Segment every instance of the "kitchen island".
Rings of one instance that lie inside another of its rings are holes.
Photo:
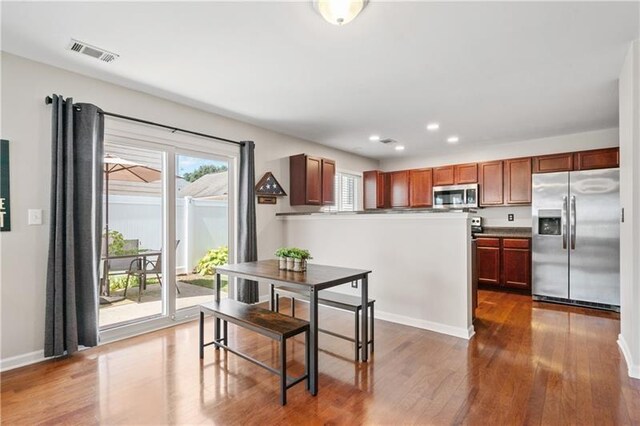
[[[278,214],[283,223],[284,245],[308,248],[314,256],[313,263],[324,264],[372,270],[369,281],[369,297],[376,299],[376,318],[421,328],[466,339],[472,338],[474,332],[472,318],[472,259],[470,221],[471,214],[464,212],[445,212],[426,210],[341,213]],[[343,285],[334,291],[357,295],[359,291]]]

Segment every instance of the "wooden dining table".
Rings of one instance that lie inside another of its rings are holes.
[[[309,324],[310,322],[309,358],[310,392],[315,396],[318,391],[318,295],[319,291],[340,285],[359,281],[362,305],[367,307],[368,299],[368,275],[372,272],[369,270],[355,269],[323,265],[308,264],[306,272],[294,272],[279,269],[279,260],[271,259],[216,267],[215,292],[215,300],[220,302],[221,275],[265,282],[278,286],[293,286],[308,291],[310,303]],[[368,315],[368,309],[361,309],[361,340],[362,344],[361,353],[361,360],[367,363],[369,354]],[[216,330],[220,330],[219,319],[216,323]]]

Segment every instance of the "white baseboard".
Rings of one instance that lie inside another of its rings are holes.
[[[474,326],[472,325],[467,329],[451,326],[444,324],[418,319],[376,310],[375,313],[375,318],[391,322],[423,329],[468,340],[472,338],[475,333]],[[263,295],[259,297],[259,303],[269,301],[269,295]],[[341,310],[339,308],[325,307],[324,308]],[[302,302],[309,303],[303,300],[299,300]]]
[[[640,365],[633,364],[630,350],[622,334],[619,334],[617,342],[620,349],[623,355],[628,368],[628,375],[633,378],[640,379]]]
[[[474,327],[472,325],[467,329],[460,327],[455,327],[440,323],[413,318],[391,313],[376,311],[375,314],[375,318],[391,322],[410,326],[448,335],[468,340],[472,338],[475,333]]]
[[[40,350],[28,353],[7,358],[3,359],[0,359],[0,371],[2,372],[28,365],[43,361],[45,360],[44,354],[44,350]]]

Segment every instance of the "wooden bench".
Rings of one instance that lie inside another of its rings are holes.
[[[310,390],[309,373],[309,322],[291,317],[253,305],[243,303],[230,299],[223,299],[219,302],[213,302],[200,305],[200,327],[199,331],[200,351],[200,358],[204,359],[204,347],[215,344],[216,349],[223,348],[275,374],[280,376],[280,401],[282,405],[286,405],[286,390],[300,382],[306,379],[307,383],[306,388]],[[280,370],[276,369],[228,346],[228,322],[255,332],[280,342]],[[305,374],[297,378],[289,378],[286,373],[286,339],[305,332]],[[215,336],[213,341],[204,343],[204,314],[210,314],[216,318]],[[222,320],[222,331],[220,327],[220,320]]]
[[[321,291],[318,296],[318,304],[352,312],[355,314],[355,329],[354,338],[323,329],[318,328],[318,331],[355,343],[355,361],[360,360],[360,348],[362,347],[360,335],[360,312],[362,308],[361,297],[333,292]],[[309,296],[302,290],[297,288],[281,286],[272,286],[272,305],[275,311],[279,313],[279,297],[283,296],[291,299],[291,311],[292,317],[295,317],[295,302],[297,298],[309,302]],[[374,350],[374,299],[368,299],[368,307],[370,311],[370,338],[369,343],[372,353]]]

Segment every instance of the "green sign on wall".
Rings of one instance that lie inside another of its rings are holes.
[[[9,159],[9,141],[5,140],[0,140],[0,231],[10,231],[11,222],[10,221],[10,182]]]

